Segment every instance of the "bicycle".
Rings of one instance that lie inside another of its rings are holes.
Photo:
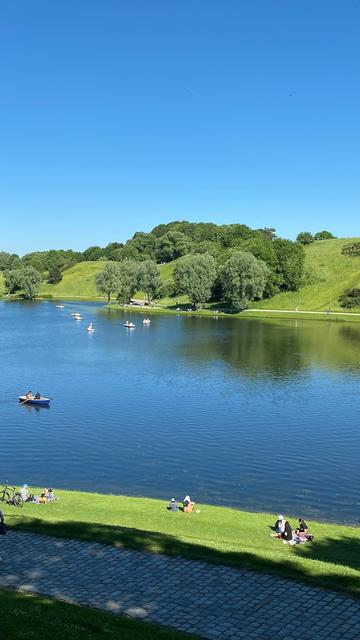
[[[0,501],[19,508],[23,507],[23,499],[20,493],[16,491],[16,487],[12,487],[5,484],[0,488]]]

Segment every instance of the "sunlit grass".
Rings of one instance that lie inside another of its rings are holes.
[[[311,529],[315,536],[315,542],[293,547],[287,546],[269,536],[275,515],[243,512],[238,510],[204,505],[199,505],[199,513],[188,514],[167,512],[166,503],[159,500],[63,491],[59,491],[60,501],[47,505],[25,504],[21,511],[5,506],[5,511],[10,527],[62,537],[72,537],[132,548],[150,552],[184,556],[190,558],[272,573],[346,592],[360,597],[360,528],[331,524],[311,522]],[[295,518],[289,520],[295,525]]]

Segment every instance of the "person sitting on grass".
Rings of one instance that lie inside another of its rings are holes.
[[[282,539],[284,543],[289,542],[287,543],[291,543],[292,539],[292,528],[290,524],[287,520],[283,520],[283,524],[282,531],[280,531],[270,534],[272,538],[273,537]],[[280,521],[280,516],[279,519]]]
[[[195,503],[191,501],[191,499],[189,495],[186,495],[183,501],[183,512],[187,513],[191,513],[193,510],[195,506]]]
[[[175,512],[179,510],[179,508],[176,502],[175,498],[171,498],[171,499],[167,508],[168,511]]]
[[[284,532],[285,528],[285,519],[283,515],[278,515],[278,518],[276,522],[275,523],[275,532],[280,534]]]
[[[308,533],[308,526],[302,517],[298,519],[299,525],[298,529],[300,533],[301,532],[302,532],[306,534]]]
[[[52,502],[58,499],[55,495],[52,488],[46,488],[44,494],[45,492],[45,497],[46,497],[48,502]]]

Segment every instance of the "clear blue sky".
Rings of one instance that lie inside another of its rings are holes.
[[[0,208],[1,214],[0,249],[19,252],[58,247],[83,249],[90,245],[125,240],[137,230],[149,230],[158,223],[179,219],[223,223],[242,222],[254,227],[274,226],[282,236],[293,238],[301,230],[317,231],[326,227],[338,235],[360,235],[360,80],[360,0],[132,0],[128,2],[120,0],[18,0],[1,3],[0,28]]]

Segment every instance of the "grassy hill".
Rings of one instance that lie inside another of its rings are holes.
[[[312,275],[316,282],[303,287],[299,291],[279,294],[272,298],[251,304],[253,308],[275,309],[304,310],[321,311],[329,308],[333,311],[342,311],[338,301],[339,296],[347,289],[360,286],[360,257],[348,257],[341,254],[342,247],[352,241],[360,241],[359,238],[318,241],[306,247],[306,268]],[[360,308],[354,308],[354,311],[360,311]]]
[[[99,261],[95,262],[82,262],[63,272],[63,277],[60,283],[49,285],[46,281],[41,284],[38,296],[60,298],[82,298],[86,299],[93,298],[98,298],[99,294],[96,289],[94,281],[95,275],[104,269],[105,261]]]
[[[60,298],[106,299],[101,297],[96,289],[94,281],[95,275],[104,269],[105,261],[100,261],[92,262],[82,262],[63,272],[63,277],[62,281],[54,285],[50,285],[46,282],[42,282],[38,296]],[[164,282],[170,279],[172,276],[176,261],[171,263],[160,265],[161,274]],[[145,297],[140,291],[136,297],[140,298]]]
[[[306,247],[306,270],[309,274],[313,283],[303,287],[298,291],[279,294],[272,298],[252,303],[250,307],[265,309],[302,310],[321,311],[329,308],[333,311],[342,311],[338,301],[339,296],[347,289],[360,286],[360,258],[349,257],[341,255],[341,250],[344,245],[352,241],[359,241],[359,238],[318,241]],[[81,262],[64,272],[62,281],[52,286],[43,281],[38,296],[60,298],[97,299],[104,299],[99,296],[94,283],[94,276],[105,267],[105,261]],[[170,281],[177,261],[165,264],[159,266],[164,283]],[[174,299],[165,298],[160,301],[163,306],[174,306]],[[182,296],[177,299],[179,303],[188,304],[186,297]],[[3,280],[0,272],[0,297],[3,292]],[[136,297],[141,298],[145,296],[139,291]],[[360,308],[353,308],[359,313]]]

